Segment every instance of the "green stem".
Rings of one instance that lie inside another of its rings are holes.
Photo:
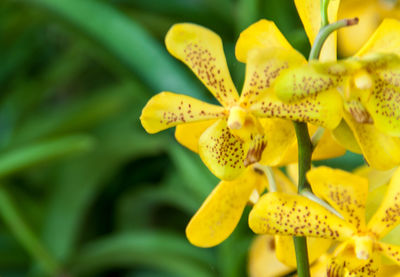
[[[299,277],[310,277],[309,264],[308,257],[308,253],[306,237],[300,237],[294,236],[293,238],[295,249],[296,258],[297,266],[297,273]]]
[[[298,170],[299,174],[298,179],[298,191],[300,194],[303,190],[307,189],[312,190],[306,179],[306,173],[311,167],[311,158],[313,147],[309,134],[307,124],[302,122],[293,122],[295,129],[297,138],[298,146]],[[293,237],[295,249],[297,265],[297,272],[299,277],[310,277],[307,246],[307,242],[305,237]]]
[[[358,23],[358,18],[354,18],[350,19],[343,19],[328,25],[322,27],[314,41],[313,46],[310,52],[309,59],[309,61],[312,60],[318,59],[323,45],[326,40],[331,33],[341,28],[354,25]]]
[[[0,184],[0,214],[5,224],[9,227],[16,238],[25,248],[29,253],[39,261],[49,276],[56,276],[60,271],[60,267],[56,260],[50,255],[35,235],[25,223],[20,215],[17,210],[13,202],[5,188]]]
[[[320,1],[321,13],[321,27],[323,27],[329,24],[328,15],[328,6],[330,1],[328,0],[322,0]]]
[[[305,189],[312,190],[306,179],[306,173],[311,167],[311,159],[313,147],[309,134],[307,124],[302,122],[294,122],[294,125],[296,133],[298,145],[298,169],[299,173],[298,180],[298,192],[301,193]]]

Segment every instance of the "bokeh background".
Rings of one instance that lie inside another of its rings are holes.
[[[239,92],[244,78],[244,65],[235,60],[234,47],[241,30],[262,17],[273,20],[291,43],[302,53],[307,54],[310,48],[292,0],[19,0],[0,0],[0,277],[37,276],[215,277],[247,277],[246,268],[247,251],[253,237],[246,223],[246,210],[241,223],[230,238],[219,246],[211,249],[196,248],[187,242],[184,231],[187,223],[218,181],[193,153],[176,143],[171,129],[155,135],[147,135],[139,123],[140,111],[151,96],[164,90],[190,95],[210,102],[214,101],[204,87],[184,65],[170,56],[164,46],[164,36],[172,24],[180,22],[193,22],[210,28],[222,37],[230,70]],[[363,162],[358,155],[348,155],[344,158],[328,161],[335,166],[353,168]]]

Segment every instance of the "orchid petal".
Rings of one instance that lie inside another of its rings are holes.
[[[353,226],[335,215],[320,205],[302,196],[296,195],[291,195],[278,192],[273,192],[263,195],[253,208],[249,216],[249,226],[256,234],[273,234],[299,236],[311,236],[332,239],[342,240],[350,238],[355,231]]]
[[[212,125],[200,136],[199,143],[199,153],[201,158],[207,167],[212,171],[214,175],[223,180],[232,180],[240,175],[247,166],[260,160],[263,151],[265,147],[266,142],[262,134],[252,133],[251,130],[249,132],[243,131],[248,134],[251,139],[243,140],[234,135],[230,129],[228,128],[226,120],[221,120],[217,121]],[[242,129],[246,127],[245,125]]]
[[[395,166],[400,164],[400,138],[389,136],[379,131],[373,124],[357,123],[349,113],[344,113],[344,117],[349,127],[351,128],[356,139],[368,164],[372,167],[379,170],[387,170],[392,168]]]
[[[265,136],[268,143],[263,153],[260,163],[265,165],[274,166],[279,166],[286,163],[286,155],[292,157],[292,153],[293,145],[297,145],[296,135],[292,122],[288,120],[273,118],[266,118],[260,120],[260,121],[264,128],[265,132]],[[297,155],[295,155],[293,162],[297,161]]]
[[[221,181],[213,191],[207,198],[200,208],[190,221],[186,229],[186,234],[190,242],[195,245],[201,247],[212,247],[222,242],[231,234],[238,223],[248,200],[253,190],[261,184],[267,186],[267,181],[264,175],[258,173],[249,167],[241,176],[233,181]]]
[[[199,153],[201,158],[205,164],[211,171],[214,175],[223,180],[232,180],[241,174],[245,168],[244,162],[249,147],[247,143],[235,137],[228,128],[226,120],[218,120],[205,131],[204,131],[199,140]]]
[[[400,136],[400,70],[397,70],[397,72],[393,72],[387,71],[386,75],[387,74],[393,74],[394,79],[397,75],[397,86],[387,83],[380,79],[376,79],[374,87],[368,100],[363,103],[365,107],[368,111],[373,120],[374,124],[376,128],[385,133],[392,136]]]
[[[368,189],[368,179],[352,174],[342,170],[334,169],[323,166],[311,170],[307,174],[307,178],[310,183],[314,193],[319,197],[325,200],[344,217],[347,222],[352,224],[359,230],[365,228],[365,204],[367,199]]]
[[[368,224],[368,228],[379,237],[382,238],[395,227],[400,223],[400,168],[395,171],[395,172],[390,182],[385,196],[378,210],[371,219]]]
[[[346,149],[337,142],[334,138],[332,132],[328,130],[324,130],[324,133],[322,137],[316,146],[313,152],[312,156],[312,160],[323,160],[338,157],[344,155],[346,151]],[[311,125],[310,131],[310,135],[314,134],[317,128],[316,127]]]
[[[327,273],[328,276],[337,277],[345,276],[346,277],[367,277],[376,276],[379,270],[381,262],[380,263],[380,258],[377,252],[373,252],[373,256],[366,260],[357,258],[354,252],[354,248],[348,246],[334,257],[329,263]]]
[[[282,72],[282,73],[276,80],[274,87],[275,92],[278,98],[284,102],[297,101],[324,91],[335,88],[337,87],[339,83],[343,81],[343,76],[347,74],[347,70],[344,66],[340,73],[329,74],[329,69],[323,70],[319,69],[314,62],[312,63],[291,68]],[[321,67],[324,65],[319,65],[317,66]],[[336,66],[340,68],[340,65]]]
[[[192,151],[198,153],[198,146],[200,137],[204,131],[212,125],[217,120],[205,120],[207,121],[203,121],[188,123],[180,124],[176,126],[175,135],[176,140],[182,145],[186,147]]]
[[[275,117],[310,123],[330,129],[334,128],[339,124],[342,117],[342,97],[334,90],[328,90],[311,96],[296,102],[282,103],[273,93],[265,93],[250,107],[251,111],[257,116],[262,117]]]
[[[362,151],[353,133],[353,132],[345,120],[342,120],[338,126],[332,131],[332,133],[337,142],[345,148],[355,153],[361,154],[363,152]]]
[[[196,75],[224,107],[229,107],[235,104],[239,97],[230,75],[226,62],[221,39],[218,35],[206,28],[194,24],[186,23],[173,25],[167,34],[165,40],[168,51],[175,57],[185,63]]]
[[[397,265],[384,265],[380,267],[379,271],[377,276],[380,277],[385,277],[389,276],[394,277],[400,277],[400,267]]]
[[[252,242],[249,254],[249,260],[248,269],[250,277],[266,277],[283,276],[296,269],[293,267],[287,266],[278,260],[275,253],[275,245],[274,236],[263,235],[261,236],[257,236],[253,242]]]
[[[261,95],[267,93],[272,93],[272,87],[276,78],[280,75],[283,70],[290,67],[300,65],[306,63],[306,61],[302,55],[295,51],[291,52],[285,50],[281,48],[276,48],[268,47],[270,48],[256,49],[252,50],[247,54],[246,69],[246,78],[244,83],[240,100],[241,105],[245,107],[249,106],[258,101]]]
[[[283,35],[276,26],[274,22],[267,20],[263,19],[251,25],[246,29],[242,31],[237,42],[235,50],[236,58],[243,63],[247,63],[248,57],[248,53],[252,50],[257,48],[261,49],[276,48],[281,48],[290,54],[298,54],[296,50],[292,47]]]
[[[385,18],[370,38],[364,45],[357,53],[356,56],[362,56],[368,53],[376,52],[377,53],[392,53],[400,55],[400,21],[395,19]]]
[[[218,118],[226,117],[225,109],[220,106],[209,104],[185,95],[181,95],[168,92],[162,92],[152,97],[143,109],[140,119],[143,126],[148,133],[156,133],[163,130],[177,125],[183,123],[201,121]]]
[[[359,17],[358,24],[349,27],[338,29],[338,45],[340,54],[347,57],[356,53],[369,38],[378,26],[377,11],[379,5],[378,1],[369,1],[367,5],[363,0],[354,1],[341,1],[339,8],[339,19]]]
[[[398,265],[400,265],[400,246],[389,244],[384,243],[382,242],[378,242],[379,246],[378,245],[380,252],[381,252],[386,256],[389,258]]]

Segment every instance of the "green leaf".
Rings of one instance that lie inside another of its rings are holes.
[[[114,85],[90,92],[90,96],[80,97],[61,107],[56,107],[40,111],[23,121],[19,128],[15,131],[15,135],[12,143],[16,144],[27,141],[56,134],[65,134],[72,131],[74,132],[84,130],[95,127],[98,124],[102,124],[106,120],[120,114],[123,111],[129,109],[137,111],[138,117],[140,113],[140,104],[144,105],[144,97],[139,97],[143,87],[134,82],[125,82],[125,83]]]
[[[202,94],[197,85],[193,80],[173,58],[169,56],[164,48],[148,34],[146,30],[139,25],[132,19],[129,18],[111,6],[99,1],[89,0],[60,0],[56,1],[50,0],[24,0],[30,4],[36,4],[40,7],[46,8],[51,13],[66,20],[93,39],[101,46],[105,48],[123,64],[127,66],[132,72],[139,75],[149,87],[156,91],[171,91],[188,94],[194,96],[198,96]]]
[[[214,263],[213,258],[207,250],[194,247],[181,237],[160,232],[146,231],[141,232],[137,231],[131,233],[117,234],[113,236],[93,242],[83,248],[81,252],[76,256],[72,262],[72,273],[79,276],[90,273],[97,273],[105,269],[122,267],[127,268],[140,265],[159,269],[177,276],[185,277],[189,276],[194,277],[207,277],[216,276],[210,268]]]
[[[4,221],[8,228],[10,228],[12,233],[21,244],[43,267],[48,274],[54,276],[60,272],[60,266],[56,260],[51,256],[47,250],[43,245],[25,222],[23,218],[19,213],[15,204],[6,190],[3,186],[0,186],[0,215]]]
[[[56,139],[35,143],[10,150],[0,155],[0,178],[4,178],[6,176],[15,172],[34,165],[40,163],[59,158],[69,154],[85,151],[89,150],[93,145],[93,139],[86,135],[73,135]]]
[[[70,160],[66,160],[64,165],[60,167],[54,179],[53,190],[49,200],[47,212],[43,226],[43,239],[54,255],[61,260],[66,260],[72,252],[79,234],[82,222],[96,196],[122,166],[128,162],[145,155],[154,155],[164,149],[166,144],[164,136],[152,136],[145,134],[142,129],[134,128],[132,123],[138,120],[135,115],[124,114],[102,126],[96,130],[97,142],[95,150],[88,155],[83,155]]]
[[[260,10],[259,1],[260,0],[241,0],[237,2],[236,10],[237,8],[237,32],[238,34],[246,28],[260,19],[259,10]]]
[[[220,181],[215,176],[214,177],[201,161],[198,155],[186,149],[182,146],[176,143],[172,143],[168,149],[170,156],[182,177],[183,181],[183,185],[197,197],[201,201],[203,201],[217,184]]]
[[[174,207],[183,211],[189,215],[193,215],[200,206],[202,201],[197,198],[182,182],[182,178],[173,172],[161,183],[154,186],[151,184],[143,185],[139,190],[136,186],[124,193],[124,195],[118,200],[117,217],[117,224],[120,229],[126,229],[141,228],[152,225],[152,215],[160,206],[167,205]]]

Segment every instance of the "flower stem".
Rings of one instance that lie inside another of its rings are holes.
[[[309,60],[313,60],[318,59],[323,45],[326,40],[331,33],[341,28],[354,25],[358,23],[358,18],[356,17],[357,18],[347,19],[343,19],[327,25],[322,27],[314,41],[313,46],[310,52],[309,59]]]
[[[328,6],[330,1],[328,0],[322,0],[320,1],[321,11],[321,25],[322,27],[327,25],[329,24],[328,17]]]
[[[297,266],[297,275],[300,277],[310,277],[309,265],[308,256],[307,244],[306,237],[300,237],[294,236],[293,238],[295,249],[296,258]]]
[[[309,134],[307,124],[302,122],[293,122],[295,129],[297,138],[298,146],[298,170],[299,174],[298,179],[298,191],[299,195],[303,190],[311,190],[310,186],[306,179],[306,173],[311,167],[311,158],[313,147]],[[297,265],[297,272],[299,277],[310,277],[307,246],[307,242],[305,237],[293,237],[295,249]]]
[[[307,124],[302,122],[294,122],[294,125],[297,138],[298,146],[298,169],[299,173],[298,178],[298,191],[299,195],[304,189],[312,190],[306,179],[306,173],[311,167],[311,158],[313,149],[313,145],[310,138],[308,130]]]

